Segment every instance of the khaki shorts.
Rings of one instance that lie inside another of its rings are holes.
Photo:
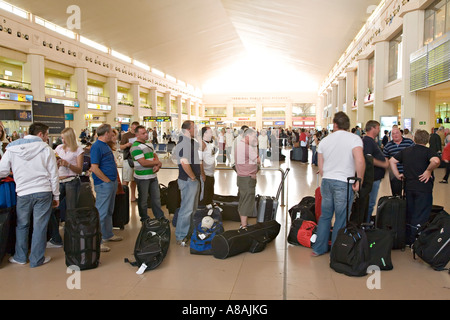
[[[125,160],[123,161],[122,180],[123,182],[127,182],[134,181],[134,169],[130,167],[127,160]]]
[[[238,211],[241,216],[254,216],[255,208],[255,201],[256,179],[249,177],[243,177],[237,176],[237,185],[239,189],[239,200]]]

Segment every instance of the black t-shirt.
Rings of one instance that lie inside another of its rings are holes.
[[[416,145],[406,148],[399,152],[393,157],[403,164],[404,168],[405,183],[405,187],[406,191],[416,191],[428,193],[432,193],[434,180],[434,176],[433,172],[432,175],[428,182],[426,183],[419,181],[419,176],[425,172],[430,163],[430,159],[436,156],[428,147],[421,145]]]
[[[373,158],[381,161],[385,161],[386,160],[381,150],[378,145],[373,138],[366,136],[362,138],[363,142],[363,150],[364,154],[369,154],[373,156]],[[385,174],[385,169],[374,165],[374,181],[380,180],[384,178]]]

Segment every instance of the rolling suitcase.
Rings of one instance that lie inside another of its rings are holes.
[[[263,251],[268,243],[275,239],[279,233],[281,226],[276,220],[270,220],[272,221],[263,222],[248,226],[247,229],[231,230],[226,231],[223,233],[215,236],[212,241],[212,252],[214,257],[220,259],[225,259],[239,254],[245,252],[249,252],[254,253]]]
[[[393,232],[389,230],[379,229],[375,228],[373,224],[369,223],[363,223],[362,226],[364,228],[367,238],[369,246],[369,266],[374,265],[378,266],[382,270],[392,270],[393,266],[391,256],[391,251],[393,246],[394,236]]]
[[[301,161],[302,159],[302,151],[301,147],[293,147],[292,151],[291,149],[290,160],[295,161]]]
[[[67,267],[75,266],[82,270],[92,269],[97,267],[99,265],[100,253],[101,237],[100,222],[98,210],[94,207],[90,208],[80,208],[68,210],[64,229],[64,243],[65,259]]]
[[[394,231],[394,238],[393,249],[399,249],[404,250],[406,243],[406,200],[404,196],[404,187],[402,196],[389,196],[381,197],[378,202],[376,217],[376,227],[380,229],[385,229]]]
[[[181,192],[178,186],[178,184],[177,180],[172,180],[174,181],[170,181],[165,192],[167,196],[167,199],[166,206],[169,212],[169,214],[174,214],[176,209],[180,207],[181,203]]]
[[[322,202],[322,198],[321,191],[319,183],[319,173],[317,173],[317,186],[315,190],[315,211],[314,209],[315,216],[315,220],[318,224],[319,222],[322,211],[321,207]]]
[[[0,211],[0,265],[3,258],[6,253],[10,253],[11,246],[10,239],[12,235],[12,230],[11,226],[13,221],[13,218],[15,207],[9,208],[1,208]],[[11,245],[14,246],[14,244]]]
[[[113,214],[113,227],[116,228],[124,229],[125,225],[129,223],[130,217],[130,210],[129,191],[129,187],[126,185],[122,185],[119,181],[118,191],[115,197],[115,202]]]
[[[275,219],[278,207],[278,203],[281,192],[283,188],[284,182],[291,168],[287,168],[282,177],[277,193],[275,197],[256,195],[257,211],[257,222],[263,222],[273,220]]]
[[[346,226],[338,231],[338,234],[334,243],[331,249],[330,258],[330,267],[337,272],[350,276],[355,276],[359,277],[366,276],[370,258],[369,253],[369,245],[365,231],[359,226],[349,221],[348,213],[349,209],[349,204],[347,200],[346,221]],[[361,182],[359,178],[351,177],[353,178],[347,178],[348,183],[347,190],[347,198],[348,198],[350,186],[350,182],[357,179]]]

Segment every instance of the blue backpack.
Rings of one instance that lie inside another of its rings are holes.
[[[10,208],[16,206],[17,201],[16,190],[16,186],[14,180],[10,177],[9,177],[2,179],[0,182],[0,208]]]
[[[202,228],[201,221],[195,228],[191,237],[190,246],[190,254],[207,255],[212,255],[212,241],[215,236],[224,232],[224,230],[222,222],[215,220],[213,225],[210,229]]]

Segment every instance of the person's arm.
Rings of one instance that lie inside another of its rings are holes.
[[[96,164],[92,163],[91,166],[91,171],[100,179],[104,182],[107,183],[111,182],[111,180],[103,173],[99,167],[99,164]]]
[[[352,187],[354,191],[355,191],[359,190],[360,186],[357,184],[361,183],[361,187],[363,182],[365,171],[365,159],[363,151],[363,147],[358,146],[352,149],[353,159],[354,157],[355,166],[357,177],[361,179],[361,182],[357,181]]]
[[[47,149],[47,170],[50,176],[50,181],[52,188],[53,199],[52,203],[52,207],[58,207],[59,205],[60,187],[58,169],[56,158],[53,151],[49,146]]]
[[[77,156],[77,164],[76,166],[71,164],[67,161],[63,159],[60,160],[59,164],[71,170],[77,174],[81,174],[82,173],[83,165],[84,154],[83,153]]]
[[[10,174],[11,170],[11,167],[10,154],[9,152],[5,152],[0,162],[0,178],[2,178],[6,177]]]
[[[189,162],[186,158],[181,158],[180,161],[180,163],[183,169],[189,177],[192,180],[196,180],[196,177],[193,171],[192,170],[191,166]]]
[[[322,178],[323,176],[323,165],[324,163],[323,154],[318,152],[317,154],[318,158],[318,173]]]
[[[383,161],[373,158],[373,162],[374,166],[379,167],[386,169],[389,168],[389,161],[385,158]]]
[[[392,157],[389,161],[392,172],[398,180],[401,180],[404,176],[404,175],[399,173],[399,171],[397,167],[397,163],[399,163],[399,162],[396,158]]]
[[[439,167],[440,163],[440,159],[437,157],[433,157],[430,159],[430,163],[426,170],[425,169],[424,173],[419,176],[419,181],[426,183],[427,183],[432,175],[433,170]]]

